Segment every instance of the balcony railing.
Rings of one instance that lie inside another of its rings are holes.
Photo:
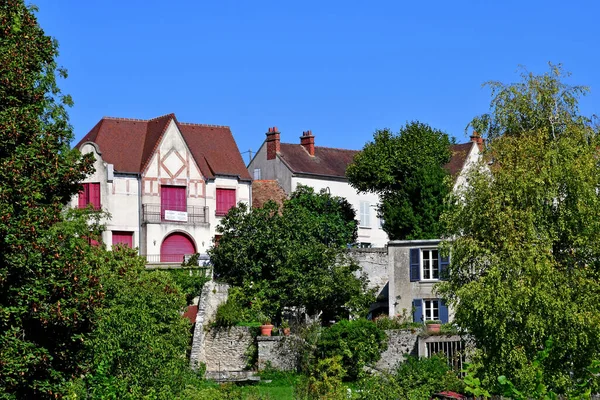
[[[194,254],[177,255],[157,254],[151,254],[149,255],[142,255],[145,259],[146,257],[147,265],[174,264],[180,264],[184,262],[188,263],[190,259]],[[206,254],[199,254],[197,260],[196,266],[202,268],[210,268],[211,266],[210,257]]]
[[[143,218],[143,223],[167,223],[200,224],[208,224],[208,206],[188,206],[185,211],[163,210],[160,204],[142,204]]]

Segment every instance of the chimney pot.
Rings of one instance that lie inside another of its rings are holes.
[[[280,132],[278,132],[277,127],[269,127],[266,134],[267,154],[267,160],[272,160],[276,158],[276,154],[280,152]]]
[[[478,132],[474,131],[470,137],[471,142],[473,142],[477,144],[480,152],[483,152],[484,150],[484,139],[480,136]]]

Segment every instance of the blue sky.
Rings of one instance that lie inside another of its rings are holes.
[[[60,42],[59,64],[69,69],[69,78],[60,84],[63,91],[72,95],[76,104],[69,112],[77,141],[104,116],[146,119],[173,112],[182,122],[230,125],[241,152],[258,149],[269,126],[279,126],[284,142],[298,142],[302,131],[312,129],[317,145],[359,150],[378,127],[397,129],[409,120],[423,121],[465,142],[464,126],[475,116],[488,110],[490,95],[480,84],[490,80],[516,82],[519,64],[534,72],[546,72],[548,62],[561,63],[573,74],[568,83],[589,85],[593,92],[581,102],[585,114],[597,113],[600,90],[598,41],[600,37],[599,7],[594,1],[565,2],[551,1],[315,1],[205,1],[105,0],[101,1],[35,0],[41,27]]]

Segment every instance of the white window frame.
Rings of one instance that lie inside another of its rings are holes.
[[[440,320],[440,303],[439,299],[423,299],[422,302],[423,317],[423,321],[431,321]]]
[[[259,168],[255,168],[253,172],[253,179],[256,180],[261,180],[261,169]]]
[[[421,280],[426,281],[438,281],[440,276],[440,271],[439,248],[422,248],[421,251]],[[428,272],[428,277],[426,277],[426,272]],[[435,257],[431,256],[435,253]],[[433,277],[436,275],[437,273],[437,277]]]
[[[370,202],[366,201],[360,201],[359,208],[359,214],[360,218],[359,225],[361,227],[367,227],[367,228],[371,227],[370,220]]]

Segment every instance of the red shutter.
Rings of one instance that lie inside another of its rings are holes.
[[[187,211],[186,196],[186,186],[170,186],[162,185],[161,188],[161,215],[164,220],[165,210],[178,211]]]
[[[113,246],[121,244],[126,246],[130,248],[133,248],[133,232],[115,231],[113,231],[112,236],[112,242]]]
[[[89,186],[89,203],[92,204],[93,208],[97,210],[101,209],[100,185],[99,183],[98,183],[90,183]]]
[[[236,201],[236,193],[235,189],[217,189],[216,197],[217,203],[216,215],[224,215],[228,212],[231,207],[235,206]]]
[[[184,259],[184,255],[192,254],[196,253],[195,247],[192,241],[187,235],[180,233],[173,233],[164,240],[161,246],[161,251],[160,258],[161,262],[174,262],[181,263]]]
[[[88,202],[89,184],[84,182],[82,190],[79,192],[78,201],[78,207],[81,208],[85,208]]]

